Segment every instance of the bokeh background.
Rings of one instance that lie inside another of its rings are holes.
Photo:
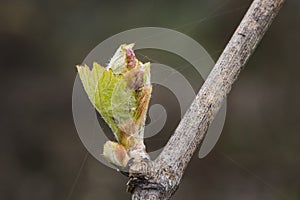
[[[72,117],[72,88],[76,74],[75,65],[81,63],[87,54],[100,42],[113,35],[132,28],[154,26],[174,29],[186,34],[200,43],[216,61],[251,2],[250,0],[202,0],[186,1],[164,0],[103,1],[91,0],[86,1],[72,0],[51,1],[41,0],[0,0],[0,28],[1,100],[0,179],[0,200],[118,200],[129,199],[130,195],[125,192],[126,177],[103,165],[95,159],[86,151],[77,134]],[[288,0],[260,44],[233,88],[228,99],[227,116],[223,132],[213,151],[204,160],[195,156],[188,168],[179,189],[173,199],[182,200],[202,199],[206,200],[229,199],[295,200],[300,199],[300,111],[300,68],[298,59],[300,52],[300,0]],[[180,120],[171,118],[174,126]]]

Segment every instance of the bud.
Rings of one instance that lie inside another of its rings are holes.
[[[132,49],[134,45],[133,43],[128,45],[126,44],[124,44],[119,47],[111,59],[107,67],[107,69],[113,69],[111,70],[115,73],[113,74],[120,74],[125,72],[126,70],[127,72],[127,67],[131,68],[135,66],[135,55]]]
[[[111,163],[117,166],[122,167],[126,167],[127,164],[129,160],[129,157],[127,153],[126,148],[122,145],[115,142],[109,141],[107,141],[104,145],[103,152],[103,156]]]
[[[78,72],[79,75],[85,90],[92,104],[100,114],[103,119],[109,126],[113,132],[118,143],[109,141],[104,146],[104,150],[103,154],[108,161],[118,166],[125,166],[127,163],[129,158],[127,151],[138,146],[143,146],[143,127],[145,123],[146,114],[151,95],[152,87],[150,83],[150,63],[143,63],[137,60],[132,49],[135,44],[122,44],[117,50],[111,59],[107,67],[103,67],[96,63],[93,63],[93,67],[91,71],[88,66],[77,66]]]

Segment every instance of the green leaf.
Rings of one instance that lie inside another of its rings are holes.
[[[151,94],[152,88],[150,82],[150,63],[146,63],[144,64],[137,60],[132,50],[133,44],[127,45],[123,44],[118,49],[106,69],[97,63],[93,63],[93,67],[91,71],[88,66],[77,66],[78,72],[83,84],[85,90],[91,102],[104,120],[109,126],[113,132],[117,141],[125,146],[133,144],[139,129],[143,126]]]
[[[113,115],[112,99],[112,95],[117,84],[119,80],[120,81],[122,77],[120,76],[115,75],[111,70],[106,70],[99,78],[98,84],[97,87],[94,98],[95,104],[95,106],[105,121],[110,127],[114,133],[117,140],[119,141],[121,139],[117,136],[119,131],[118,126]]]
[[[93,67],[91,71],[87,65],[81,66],[76,66],[78,71],[79,76],[82,82],[84,88],[92,104],[95,106],[94,95],[96,91],[98,83],[99,78],[100,78],[105,70],[106,69],[96,63],[93,63]]]
[[[131,119],[135,116],[135,111],[137,107],[137,104],[135,96],[135,91],[132,89],[128,87],[128,85],[127,81],[123,78],[117,83],[112,95],[111,104],[112,102],[112,114],[115,119],[116,123],[120,125],[124,124],[125,122]]]

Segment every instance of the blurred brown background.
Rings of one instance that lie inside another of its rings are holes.
[[[1,89],[0,187],[0,200],[96,200],[103,199],[108,200],[129,199],[130,195],[125,192],[126,177],[103,165],[89,155],[79,139],[73,122],[71,102],[73,82],[76,75],[75,65],[81,63],[90,50],[108,37],[128,29],[146,26],[154,26],[175,29],[193,38],[203,45],[212,56],[216,60],[250,4],[250,0],[211,0],[177,1],[173,0],[95,1],[64,0],[60,1],[32,0],[0,0],[0,37]],[[181,185],[173,199],[202,199],[206,200],[229,199],[295,200],[300,199],[300,123],[299,119],[300,101],[300,68],[298,59],[300,54],[300,0],[288,0],[285,5],[240,76],[228,99],[228,108],[224,131],[214,149],[206,158],[201,160],[195,157],[188,168]]]

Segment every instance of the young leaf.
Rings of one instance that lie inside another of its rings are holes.
[[[124,72],[128,66],[130,60],[134,55],[129,54],[128,52],[133,52],[132,49],[134,45],[135,44],[128,44],[130,45],[122,44],[117,50],[114,55],[111,59],[107,67],[108,69],[112,69],[115,74],[120,74]]]
[[[88,97],[94,106],[95,106],[94,95],[96,91],[98,83],[99,77],[101,77],[103,73],[105,70],[105,68],[104,68],[95,62],[94,61],[92,70],[91,71],[87,65],[81,66],[77,65],[76,68],[77,66],[78,73],[81,80],[84,88],[88,96]]]
[[[85,90],[91,102],[104,120],[112,130],[118,142],[128,148],[135,144],[137,140],[143,139],[142,138],[139,131],[144,125],[145,118],[151,94],[152,87],[150,83],[150,63],[146,63],[144,64],[137,60],[133,51],[132,48],[134,44],[127,45],[123,44],[118,49],[108,65],[106,69],[95,62],[91,71],[86,65],[82,66],[77,66],[78,72],[83,84]]]
[[[114,74],[111,70],[105,70],[99,78],[96,90],[94,96],[94,100],[96,109],[98,110],[102,117],[105,121],[110,127],[115,135],[116,139],[120,142],[120,139],[118,135],[119,131],[117,124],[114,119],[113,113],[112,100],[112,95],[118,82],[122,79],[122,77]]]

